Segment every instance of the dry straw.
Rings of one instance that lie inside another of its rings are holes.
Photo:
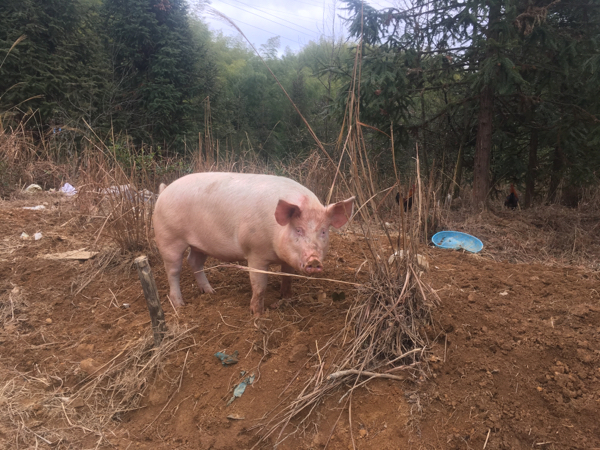
[[[156,174],[159,170],[156,162],[152,161],[148,165],[139,163],[133,155],[140,153],[129,147],[127,154],[129,159],[126,171],[113,143],[112,149],[103,144],[101,140],[89,140],[90,148],[83,154],[82,159],[79,193],[77,198],[80,209],[87,212],[91,217],[103,219],[97,233],[96,244],[104,234],[117,244],[124,253],[153,250],[152,216],[157,196],[153,191],[157,185]]]
[[[42,443],[55,446],[63,442],[76,446],[85,435],[95,435],[98,445],[111,445],[109,431],[111,423],[117,423],[124,414],[139,408],[141,400],[153,381],[168,378],[163,369],[166,361],[173,357],[174,353],[187,351],[196,345],[191,334],[192,328],[182,328],[172,325],[159,348],[154,348],[151,332],[147,333],[141,338],[127,342],[116,356],[93,370],[74,386],[70,387],[57,374],[0,372],[0,403],[3,413],[0,417],[0,432],[6,433],[12,430],[17,448],[33,448]],[[173,387],[180,384],[185,362],[179,376],[169,380]]]

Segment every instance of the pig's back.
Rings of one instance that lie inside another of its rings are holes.
[[[270,211],[273,216],[279,199],[283,199],[292,203],[302,203],[302,197],[307,197],[311,200],[319,202],[315,195],[309,190],[300,184],[288,178],[270,175],[217,172],[207,172],[191,174],[178,179],[164,189],[160,195],[157,204],[157,210],[160,203],[166,203],[186,205],[195,209],[200,205],[203,209],[210,206],[218,210],[226,209],[229,217],[244,216],[250,212],[265,212]]]

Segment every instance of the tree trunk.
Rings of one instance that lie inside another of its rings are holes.
[[[422,143],[421,147],[424,161],[425,165],[425,173],[429,175],[429,165],[427,148],[426,144],[425,127],[425,119],[426,115],[425,112],[425,107],[424,94],[425,93],[421,92],[421,106],[422,124],[421,129]]]
[[[462,133],[460,140],[459,149],[452,183],[453,187],[453,191],[452,198],[455,199],[460,195],[460,190],[462,179],[464,160],[464,149],[469,133],[470,125],[474,114],[474,110],[469,114],[467,114],[467,106],[465,106],[464,117],[464,123]]]
[[[484,87],[480,93],[480,107],[478,121],[478,130],[476,142],[473,184],[473,203],[477,206],[484,206],[488,194],[490,181],[489,176],[491,159],[494,103],[494,88],[490,81]],[[487,45],[486,59],[492,58],[496,52],[491,41],[498,41],[499,32],[498,34],[497,23],[501,14],[501,2],[498,0],[490,0],[490,6],[488,26],[486,36],[488,42]]]
[[[488,85],[483,90],[480,95],[480,109],[478,119],[478,131],[476,140],[476,144],[474,166],[473,191],[473,205],[480,206],[484,204],[487,197],[490,183],[489,178],[490,165],[491,161],[493,109],[494,107],[494,92],[492,87]]]
[[[464,140],[462,140],[459,149],[452,183],[453,187],[452,196],[453,199],[457,198],[460,194],[460,186],[462,179],[463,166],[464,156]]]
[[[551,203],[556,202],[557,198],[557,192],[562,178],[562,174],[564,162],[563,154],[560,139],[560,132],[559,134],[554,152],[550,184],[549,195],[549,199]]]
[[[538,130],[532,130],[530,142],[529,155],[529,159],[526,177],[526,186],[524,203],[524,207],[527,208],[531,207],[534,194],[537,165],[538,136]]]

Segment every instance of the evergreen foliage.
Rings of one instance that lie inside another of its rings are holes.
[[[106,86],[107,79],[103,51],[96,29],[98,5],[95,1],[86,2],[78,0],[3,0],[0,4],[0,53],[3,58],[20,36],[25,36],[24,40],[13,48],[0,68],[0,105],[5,116],[20,120],[29,112],[38,111],[42,125],[76,122],[78,118],[95,118],[98,113],[97,96],[101,95]]]
[[[187,14],[185,0],[104,0],[102,14],[105,22],[106,44],[111,56],[114,91],[111,101],[112,113],[112,124],[131,135],[139,141],[151,141],[173,145],[192,129],[195,104],[194,99],[204,94],[210,93],[214,76],[205,45],[194,41]]]

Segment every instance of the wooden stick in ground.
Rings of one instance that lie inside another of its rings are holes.
[[[140,256],[134,261],[136,265],[146,301],[151,318],[155,347],[159,346],[166,330],[165,316],[161,306],[155,281],[148,260],[147,256]]]

